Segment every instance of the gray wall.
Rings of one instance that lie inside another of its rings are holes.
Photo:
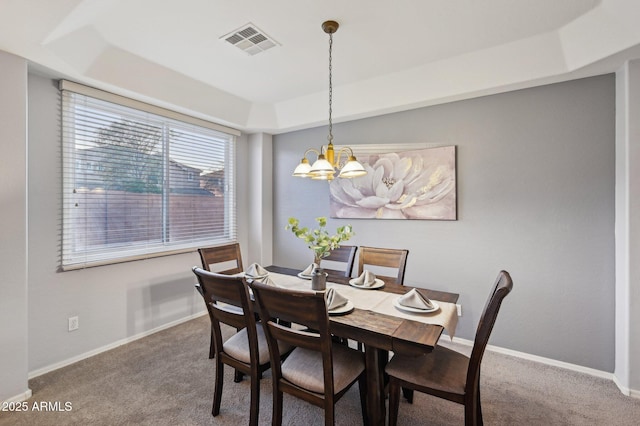
[[[334,125],[334,137],[338,145],[412,143],[434,143],[457,146],[458,221],[397,221],[349,220],[356,232],[355,244],[410,249],[405,280],[406,284],[458,292],[464,310],[456,335],[471,340],[492,282],[500,269],[509,270],[514,280],[514,291],[505,302],[490,344],[609,372],[614,369],[614,291],[615,75],[607,75],[473,99]],[[291,172],[308,146],[319,148],[326,140],[326,127],[274,136],[274,264],[302,268],[312,260],[310,252],[284,228],[289,215],[298,217],[305,224],[312,224],[314,216],[329,215],[327,183],[291,177]],[[348,221],[331,219],[330,228]]]
[[[27,379],[27,309],[27,159],[26,152],[27,130],[27,110],[26,95],[27,89],[26,60],[0,51],[0,204],[1,208],[0,223],[0,269],[2,273],[0,280],[0,401],[16,397],[29,395]]]
[[[31,373],[67,362],[107,346],[204,312],[204,304],[194,289],[195,278],[190,267],[201,264],[197,252],[66,272],[58,272],[60,247],[61,175],[59,112],[59,94],[55,80],[41,75],[29,75],[29,145],[28,154],[29,176],[28,198],[29,202],[28,219],[29,230],[28,249],[29,369]],[[241,189],[238,193],[240,240],[246,246],[246,197]],[[240,138],[238,145],[238,170],[246,170],[247,143],[245,138]],[[79,315],[79,331],[67,332],[67,318]],[[237,182],[240,188],[246,187],[246,176],[240,175]]]

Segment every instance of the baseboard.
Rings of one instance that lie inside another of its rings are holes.
[[[117,341],[112,343],[84,353],[54,364],[29,372],[28,378],[31,379],[50,372],[104,352],[145,337],[180,324],[202,316],[207,314],[206,310],[202,311],[152,329]]]
[[[12,403],[25,401],[31,397],[32,393],[31,389],[27,389],[26,391],[22,393],[9,398],[1,402],[4,404],[5,403]]]
[[[632,389],[629,388],[621,384],[617,376],[614,375],[613,378],[614,383],[616,384],[623,394],[639,399],[640,399],[640,391]]]
[[[610,380],[614,382],[621,392],[625,395],[640,399],[640,391],[631,389],[621,386],[616,377],[611,373],[574,364],[543,357],[526,353],[504,348],[491,345],[487,345],[487,350],[494,352],[503,354],[540,363],[561,368],[586,374],[593,376]],[[473,346],[473,342],[469,340],[456,337],[454,337],[453,342],[468,346]]]

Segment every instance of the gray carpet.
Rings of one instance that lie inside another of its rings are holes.
[[[0,412],[0,425],[192,425],[241,425],[249,423],[249,382],[233,383],[232,370],[227,368],[220,415],[215,418],[210,415],[213,389],[214,365],[208,358],[209,328],[208,317],[204,316],[36,378],[29,382],[33,393],[27,412]],[[638,425],[640,421],[640,400],[623,396],[611,381],[487,351],[483,364],[481,384],[484,420],[486,425]],[[462,406],[425,395],[416,393],[414,405],[401,401],[399,425],[464,425]],[[322,410],[285,394],[283,425],[324,425]],[[361,425],[360,408],[356,385],[336,405],[337,425]],[[260,424],[269,425],[271,417],[271,378],[268,371],[261,382]],[[32,411],[33,404],[43,401],[64,408],[66,402],[71,403],[71,411]],[[468,354],[469,347],[449,345]]]

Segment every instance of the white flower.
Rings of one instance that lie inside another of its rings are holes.
[[[392,153],[379,155],[373,166],[365,162],[364,166],[368,173],[362,177],[351,179],[336,179],[331,182],[330,191],[333,201],[338,204],[337,216],[345,218],[396,218],[400,219],[425,217],[425,210],[449,194],[455,185],[455,179],[453,165],[433,164],[425,165],[423,156],[408,152],[400,154]],[[438,208],[436,212],[430,211],[428,216],[438,215]]]

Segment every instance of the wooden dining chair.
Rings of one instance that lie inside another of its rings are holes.
[[[270,359],[268,347],[263,328],[260,323],[256,323],[253,308],[247,287],[243,277],[235,277],[210,272],[194,266],[193,270],[202,289],[213,331],[214,351],[216,368],[212,415],[217,416],[220,412],[225,364],[249,376],[251,381],[250,426],[258,425],[259,397],[259,381],[264,371],[270,367]],[[238,332],[223,342],[221,324],[226,324],[236,328]],[[279,355],[285,354],[291,347],[284,345],[276,346]]]
[[[409,251],[405,249],[399,249],[381,248],[361,246],[359,250],[358,270],[357,275],[360,276],[364,271],[366,265],[395,269],[397,272],[395,276],[384,276],[374,272],[376,277],[384,281],[385,283],[403,285],[407,259]]]
[[[239,243],[226,244],[228,245],[199,248],[198,251],[203,269],[207,271],[230,275],[243,272],[243,268],[241,252]],[[211,360],[214,356],[214,336],[212,331],[209,354]],[[197,291],[203,296],[202,290],[200,286],[196,286]],[[236,378],[237,382],[242,379],[237,373]]]
[[[360,398],[364,424],[367,425],[365,364],[363,354],[340,344],[332,344],[329,328],[329,320],[324,292],[297,291],[279,288],[255,281],[249,284],[253,291],[268,342],[271,359],[273,390],[273,410],[272,425],[278,426],[282,424],[283,410],[283,391],[324,409],[325,425],[335,425],[335,404],[355,382],[359,382]],[[295,347],[283,363],[278,350],[277,342],[285,342]],[[282,326],[274,318],[307,328]]]
[[[389,426],[397,425],[401,387],[415,390],[464,405],[466,426],[483,424],[480,399],[480,364],[503,299],[509,294],[513,286],[510,275],[505,271],[500,271],[486,304],[477,329],[473,347],[470,357],[438,345],[431,353],[416,357],[403,356],[399,354],[395,355],[387,365],[385,370],[389,377]]]
[[[226,244],[228,245],[200,248],[198,250],[202,264],[202,268],[208,271],[229,275],[244,272],[243,268],[241,252],[239,243]]]
[[[357,246],[349,246],[343,245],[336,249],[330,251],[329,256],[323,258],[323,265],[326,260],[327,261],[331,262],[331,266],[339,267],[338,264],[343,264],[343,269],[336,269],[326,268],[323,266],[323,270],[327,273],[327,280],[331,282],[333,277],[341,279],[351,277],[353,270],[355,255],[357,250]]]

